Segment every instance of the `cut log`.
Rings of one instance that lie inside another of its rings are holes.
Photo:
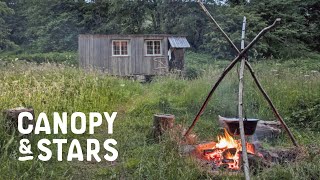
[[[3,115],[6,120],[6,128],[7,128],[9,132],[15,131],[18,132],[18,117],[21,112],[30,112],[33,116],[34,118],[34,110],[30,108],[18,107],[19,108],[15,108],[6,110],[3,111]],[[34,120],[30,121],[27,117],[24,117],[22,123],[23,121],[23,127],[26,128],[27,128],[29,124],[35,125],[35,121]]]
[[[166,130],[171,129],[174,127],[175,116],[170,114],[158,114],[154,115],[153,133],[154,138],[159,138]]]
[[[257,125],[257,126],[256,130],[253,136],[254,141],[271,140],[278,137],[281,133],[281,123],[277,121],[259,121]]]

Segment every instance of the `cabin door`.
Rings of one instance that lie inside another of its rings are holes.
[[[184,49],[182,48],[173,48],[175,49],[171,49],[171,58],[169,55],[169,70],[183,70],[184,68]]]

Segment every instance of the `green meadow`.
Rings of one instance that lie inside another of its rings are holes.
[[[75,135],[70,132],[66,135],[50,135],[42,134],[29,136],[35,157],[40,153],[36,147],[38,140],[43,138],[52,139],[79,139],[83,146],[84,155],[86,153],[85,144],[87,138],[97,138],[102,144],[105,139],[113,138],[119,143],[115,146],[119,153],[118,159],[112,163],[104,160],[100,162],[74,161],[70,162],[66,161],[68,145],[63,146],[63,162],[58,162],[56,156],[57,149],[52,143],[50,147],[54,155],[47,163],[36,159],[25,162],[19,162],[19,136],[15,133],[11,133],[6,127],[6,120],[1,116],[0,131],[0,179],[154,179],[232,179],[241,178],[242,174],[227,177],[222,171],[220,175],[212,175],[201,170],[192,158],[183,156],[179,153],[179,145],[166,134],[161,142],[156,142],[150,137],[153,121],[153,115],[157,113],[167,113],[174,114],[176,118],[176,123],[186,127],[190,125],[211,87],[229,61],[213,60],[210,55],[188,52],[186,57],[187,71],[184,77],[174,74],[155,78],[149,83],[141,83],[127,78],[115,77],[93,70],[85,71],[77,67],[64,64],[48,63],[36,63],[17,60],[3,63],[0,68],[0,110],[23,106],[34,108],[36,116],[41,112],[45,112],[52,121],[52,112],[67,112],[69,115],[74,112],[119,112],[114,124],[114,134],[108,135],[105,122],[93,135]],[[318,179],[320,175],[320,156],[314,149],[320,149],[320,55],[310,58],[271,60],[264,59],[251,62],[259,79],[298,141],[308,154],[308,158],[293,162],[274,166],[252,175],[252,179]],[[223,81],[212,98],[194,131],[202,141],[209,140],[216,140],[216,136],[220,133],[218,126],[218,115],[233,117],[237,116],[238,84],[238,75],[235,68]],[[266,120],[275,120],[273,113],[255,85],[247,70],[245,74],[244,100],[246,116]],[[278,146],[285,147],[293,146],[290,140],[284,132],[281,137],[271,142],[263,142],[264,147]],[[101,151],[101,157],[107,152]]]

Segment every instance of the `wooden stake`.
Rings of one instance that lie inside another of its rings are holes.
[[[242,30],[241,39],[241,49],[242,51],[245,47],[245,34],[246,22],[246,18],[244,15],[243,22]]]
[[[249,164],[248,159],[246,144],[245,133],[244,129],[243,116],[243,78],[245,62],[245,57],[243,57],[241,61],[240,69],[239,74],[239,101],[238,105],[239,123],[239,127],[241,140],[242,150],[242,160],[244,168],[245,179],[248,180],[250,180]],[[244,49],[245,28],[246,24],[246,17],[244,17],[243,20],[242,32],[241,41],[241,49]]]

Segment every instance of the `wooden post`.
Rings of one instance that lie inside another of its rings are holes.
[[[243,57],[241,61],[240,69],[239,74],[239,101],[238,105],[239,123],[239,127],[241,140],[242,150],[242,160],[244,168],[245,179],[248,180],[250,180],[249,164],[248,159],[246,144],[245,134],[244,130],[243,115],[243,78],[245,62],[245,57]],[[246,22],[246,17],[244,17],[243,20],[242,32],[241,39],[241,48],[243,51],[244,47],[245,30]]]
[[[243,22],[242,30],[241,39],[241,49],[242,51],[245,47],[245,34],[246,22],[246,18],[244,15]]]
[[[156,138],[158,139],[166,130],[171,129],[174,127],[175,116],[170,114],[155,114],[154,117],[153,134],[154,138]]]

